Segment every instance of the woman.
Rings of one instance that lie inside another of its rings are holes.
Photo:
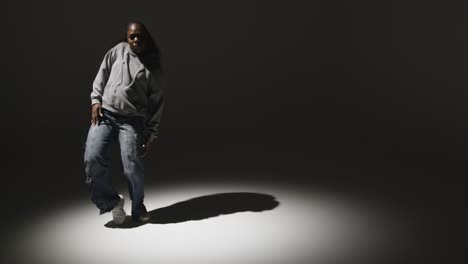
[[[163,92],[159,84],[161,73],[159,49],[143,23],[136,21],[128,23],[124,36],[121,41],[106,53],[93,84],[91,95],[91,126],[86,140],[84,158],[86,177],[86,182],[90,188],[91,200],[100,210],[100,214],[112,211],[113,219],[116,224],[122,224],[126,216],[124,209],[124,198],[115,191],[112,185],[108,167],[110,146],[117,141],[120,145],[123,173],[128,183],[129,192],[132,203],[131,215],[134,221],[147,221],[151,218],[143,202],[144,196],[144,167],[143,160],[151,145],[158,136],[160,122],[163,106]]]

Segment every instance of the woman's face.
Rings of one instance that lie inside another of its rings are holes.
[[[128,29],[127,32],[127,42],[130,46],[133,52],[138,55],[142,55],[144,52],[146,45],[146,38],[140,25],[136,24],[131,24]]]

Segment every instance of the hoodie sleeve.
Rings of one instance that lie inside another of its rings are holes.
[[[99,69],[97,74],[93,82],[93,86],[92,91],[90,96],[91,98],[91,105],[98,103],[102,103],[102,99],[103,91],[107,83],[111,70],[111,69],[116,57],[116,49],[119,44],[108,51],[105,55]]]
[[[162,76],[161,71],[155,74],[151,74],[151,78],[149,78],[149,82],[148,109],[147,116],[145,124],[144,135],[147,141],[152,141],[156,138],[158,138],[160,122],[164,105],[164,93],[162,87]]]

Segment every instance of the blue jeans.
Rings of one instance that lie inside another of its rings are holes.
[[[102,109],[102,116],[97,124],[90,127],[85,145],[84,160],[86,176],[86,183],[89,187],[91,195],[91,200],[100,210],[100,214],[111,211],[119,201],[119,197],[112,185],[109,170],[109,165],[110,147],[118,141],[120,145],[121,155],[121,164],[123,169],[123,173],[127,181],[129,190],[130,198],[132,202],[132,217],[135,219],[142,214],[147,212],[143,203],[144,197],[144,177],[143,148],[144,140],[143,136],[144,122],[144,117],[134,117],[124,116]]]

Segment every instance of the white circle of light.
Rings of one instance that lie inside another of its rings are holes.
[[[367,254],[376,248],[381,238],[382,223],[368,211],[345,200],[340,200],[327,195],[307,192],[291,187],[260,184],[198,184],[161,188],[147,189],[145,195],[145,204],[149,210],[168,206],[175,203],[210,194],[236,192],[249,192],[273,195],[280,204],[275,208],[259,212],[241,212],[203,219],[169,224],[148,224],[129,229],[108,228],[103,225],[111,220],[111,214],[99,215],[96,207],[87,200],[79,201],[65,209],[44,214],[17,235],[14,243],[23,255],[14,257],[29,263],[65,264],[70,263],[100,264],[107,263],[123,264],[134,263],[257,263],[305,263],[311,261],[333,263],[342,259],[350,260],[354,257]],[[126,195],[125,211],[130,212],[130,203]]]

